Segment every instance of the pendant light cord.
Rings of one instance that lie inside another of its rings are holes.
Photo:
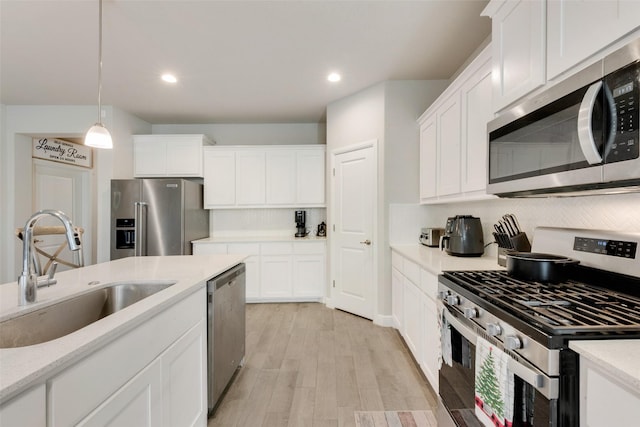
[[[102,124],[101,117],[102,112],[101,111],[101,98],[102,76],[102,0],[99,0],[99,47],[98,52],[99,56],[98,67],[98,119],[97,123]]]

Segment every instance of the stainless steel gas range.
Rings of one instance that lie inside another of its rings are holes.
[[[637,251],[640,233],[632,233],[541,227],[534,231],[532,251],[569,257],[581,262],[569,268],[567,279],[559,283],[534,282],[511,277],[505,270],[487,271],[446,271],[439,278],[439,293],[443,303],[443,362],[439,376],[439,395],[456,426],[534,426],[571,427],[579,425],[579,356],[568,347],[571,340],[640,338],[640,268]],[[493,379],[496,386],[510,387],[504,398],[486,397],[485,359],[478,359],[478,354],[487,355],[487,347],[492,360],[506,375],[499,380]],[[497,411],[487,403],[492,400],[501,408]]]

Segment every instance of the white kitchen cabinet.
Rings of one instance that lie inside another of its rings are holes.
[[[401,333],[414,358],[418,361],[423,360],[423,340],[424,320],[422,302],[424,295],[414,283],[405,276],[403,279],[403,328]]]
[[[266,153],[266,205],[291,205],[295,203],[296,187],[296,153],[291,150],[274,150]]]
[[[235,206],[236,202],[236,174],[235,153],[230,150],[220,150],[204,149],[204,183],[203,187],[204,199],[204,207],[215,206]]]
[[[309,240],[305,239],[301,241],[243,242],[230,242],[226,243],[212,242],[198,242],[193,244],[193,255],[208,254],[234,254],[249,255],[244,261],[246,268],[246,301],[253,303],[260,302],[321,301],[326,292],[326,240]]]
[[[605,372],[601,367],[587,358],[580,357],[580,427],[636,426],[640,417],[640,390],[634,389],[628,384],[623,383]]]
[[[547,79],[551,80],[592,55],[640,26],[640,2],[624,0],[599,0],[591,1],[555,0],[547,2]]]
[[[325,242],[294,242],[293,249],[293,280],[294,286],[293,295],[297,298],[321,298],[325,295],[326,279],[326,247]]]
[[[456,92],[446,99],[437,112],[438,122],[438,163],[437,196],[445,196],[460,193],[461,150],[461,145],[460,136],[461,132],[460,111],[460,102],[459,93]]]
[[[182,426],[191,426],[196,425],[204,419],[206,423],[207,405],[207,345],[206,324],[203,319],[202,323],[194,326],[162,354],[161,358],[162,398],[163,427]]]
[[[491,46],[487,46],[469,65],[419,119],[420,129],[420,203],[424,204],[452,202],[493,197],[486,194],[488,156],[487,151],[487,122],[492,119]]]
[[[213,143],[204,135],[133,135],[134,155],[134,177],[204,177],[203,147]]]
[[[260,267],[261,269],[261,296],[268,299],[275,298],[284,298],[293,295],[292,274],[292,255],[262,255]]]
[[[237,254],[250,255],[243,261],[246,269],[246,299],[251,300],[260,296],[260,284],[259,269],[260,257],[260,245],[256,243],[230,243],[227,245],[228,249],[228,254]]]
[[[235,153],[236,162],[235,169],[236,174],[235,179],[236,186],[235,190],[236,198],[236,204],[241,207],[245,206],[264,205],[266,198],[265,173],[266,167],[265,158],[265,152],[257,150],[240,150]]]
[[[46,420],[46,389],[44,383],[29,389],[0,406],[0,426],[15,426],[44,427],[47,425]]]
[[[491,59],[489,55],[482,56],[478,69],[464,82],[460,90],[461,96],[461,121],[464,125],[461,129],[461,158],[460,190],[464,193],[486,191],[487,181],[488,146],[487,123],[493,119],[492,102]]]
[[[404,300],[403,296],[404,284],[404,277],[401,272],[395,268],[392,268],[391,281],[392,307],[392,319],[393,325],[397,330],[402,331],[403,329],[404,314],[403,307]]]
[[[325,207],[325,145],[315,146],[253,146],[231,147],[211,147],[205,150],[205,171],[204,182],[205,208],[213,209],[236,208],[313,207]]]
[[[437,275],[431,273],[421,268],[421,288],[424,292],[421,301],[421,312],[423,317],[422,340],[423,349],[422,358],[417,359],[427,379],[437,393],[439,389],[439,364],[441,348],[440,331],[440,325],[437,301],[437,286],[438,280]]]
[[[438,392],[438,377],[440,354],[440,333],[437,296],[437,275],[429,272],[396,252],[392,250],[391,294],[392,318],[393,326],[400,332],[413,356],[418,363],[425,376],[435,391]]]
[[[48,416],[48,427],[75,425],[83,421],[88,425],[107,425],[117,418],[119,425],[206,425],[206,385],[204,379],[206,368],[206,293],[203,287],[191,295],[82,359],[47,382]],[[166,417],[184,414],[189,412],[188,423],[171,424]],[[188,366],[182,373],[174,368]],[[197,370],[204,376],[195,380]]]
[[[325,149],[322,147],[312,149],[296,150],[296,177],[295,200],[298,205],[309,206],[325,206]]]
[[[482,14],[492,19],[493,102],[493,112],[501,110],[545,83],[546,31],[546,0],[492,0]]]
[[[420,201],[423,202],[433,199],[437,196],[437,190],[436,186],[437,180],[437,166],[438,162],[437,155],[437,135],[436,116],[435,112],[424,118],[420,126],[420,153],[419,157],[420,173]]]
[[[162,395],[162,369],[160,360],[158,359],[145,368],[91,413],[76,425],[80,427],[131,426],[150,427],[162,425],[163,414]]]

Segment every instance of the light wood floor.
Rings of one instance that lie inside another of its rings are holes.
[[[436,402],[433,392],[417,369],[402,340],[394,329],[380,327],[365,319],[315,303],[290,303],[286,304],[247,304],[246,361],[215,413],[209,420],[208,427],[261,427],[284,426],[297,427],[354,426],[354,410],[422,410],[435,408]]]

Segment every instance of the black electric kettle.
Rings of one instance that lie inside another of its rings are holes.
[[[484,252],[484,246],[483,233],[480,219],[469,215],[456,215],[458,216],[448,218],[444,234],[441,238],[440,245],[441,250],[445,250],[448,254],[456,256],[482,256]]]

